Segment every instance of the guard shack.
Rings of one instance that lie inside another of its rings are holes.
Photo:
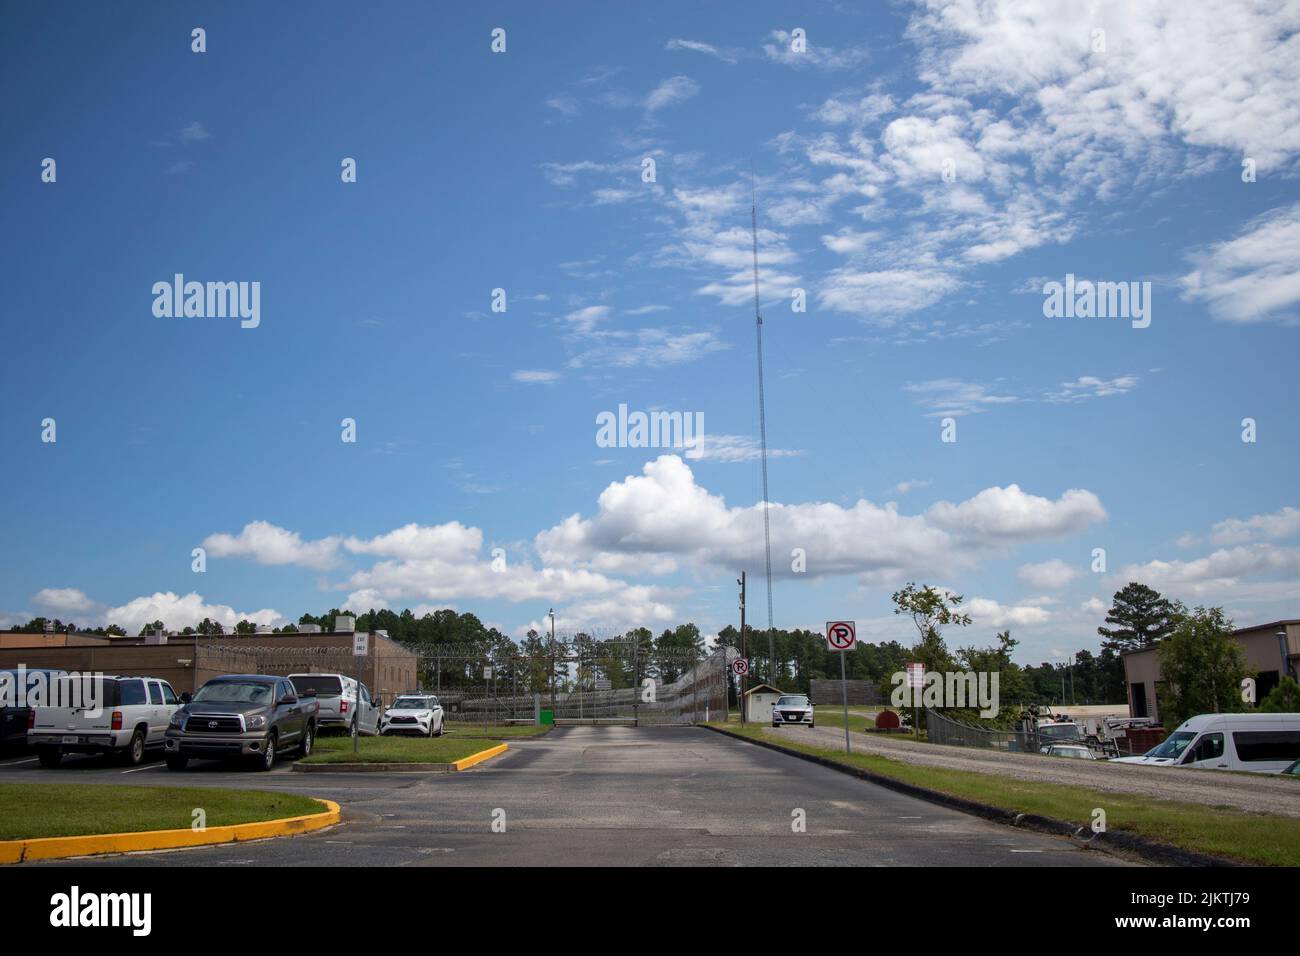
[[[771,722],[773,709],[778,698],[785,693],[768,684],[759,684],[745,692],[745,719],[756,723]]]

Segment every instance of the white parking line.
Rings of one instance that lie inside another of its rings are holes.
[[[143,766],[122,771],[123,774],[159,769],[165,765],[155,764],[153,765]]]
[[[18,759],[12,761],[0,762],[0,769],[11,766],[15,766],[32,762],[36,762],[39,758],[33,757],[32,758]]]

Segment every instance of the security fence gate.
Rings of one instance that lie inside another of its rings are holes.
[[[481,646],[450,644],[419,646],[372,640],[367,656],[354,656],[348,646],[271,646],[263,642],[243,646],[236,639],[221,643],[205,643],[194,648],[195,685],[220,674],[241,673],[259,674],[334,673],[356,678],[374,698],[387,705],[398,695],[414,692],[437,694],[449,723],[494,724],[535,720],[540,710],[550,710],[557,720],[632,722],[639,724],[689,724],[726,714],[730,690],[730,664],[738,655],[733,648],[721,648],[706,656],[692,650],[661,649],[647,654],[644,648],[611,646],[609,641],[587,650],[558,642],[548,654],[488,653]]]

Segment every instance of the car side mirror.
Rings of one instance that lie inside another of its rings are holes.
[[[180,696],[180,700],[183,705],[186,705],[192,701],[192,695],[188,692],[183,692]]]
[[[300,698],[294,695],[284,695],[279,701],[279,705],[285,705],[296,704]]]

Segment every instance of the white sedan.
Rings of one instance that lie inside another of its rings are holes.
[[[1080,745],[1054,744],[1047,747],[1042,748],[1041,752],[1049,756],[1079,759],[1093,760],[1097,759],[1088,747]]]
[[[781,695],[773,706],[772,713],[772,726],[795,725],[814,727],[814,709],[808,697],[804,695]]]
[[[444,734],[444,712],[436,696],[426,695],[404,695],[398,697],[382,714],[379,723],[380,736],[406,734],[430,737]]]

